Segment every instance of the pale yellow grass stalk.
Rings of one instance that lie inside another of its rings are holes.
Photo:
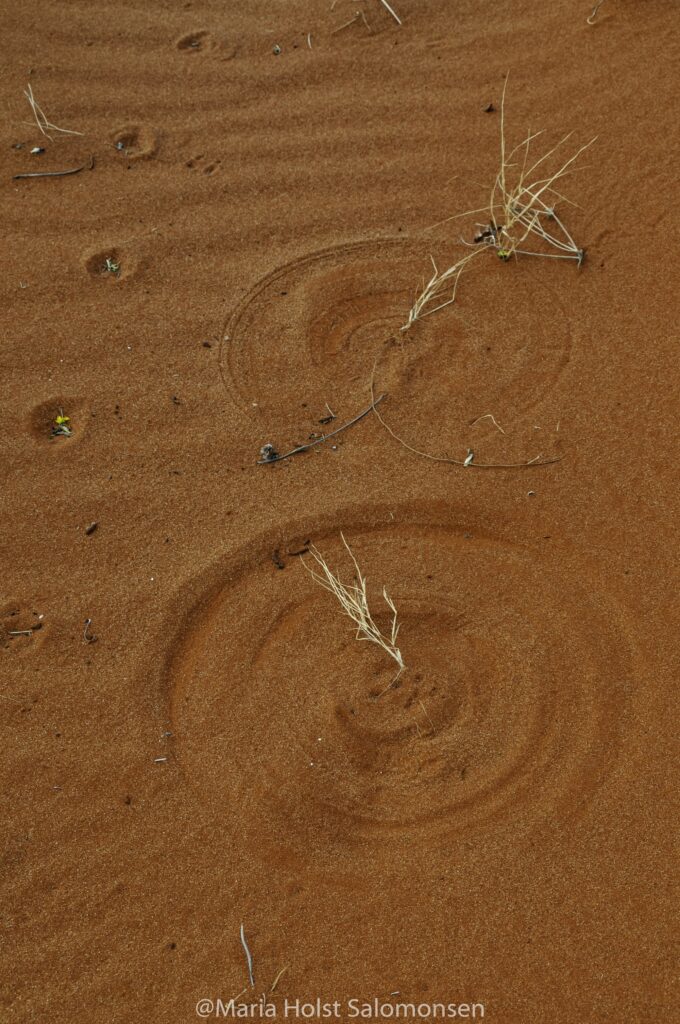
[[[383,587],[382,595],[392,615],[390,631],[387,636],[382,633],[373,618],[369,606],[367,592],[367,581],[360,569],[356,559],[343,534],[341,534],[343,544],[351,558],[355,571],[354,583],[350,584],[345,583],[332,571],[323,557],[315,546],[310,545],[309,552],[319,568],[318,572],[302,560],[306,570],[317,583],[335,596],[343,612],[356,624],[356,639],[368,641],[377,645],[397,663],[399,670],[396,679],[406,667],[396,640],[400,629],[396,607]]]
[[[76,135],[82,136],[82,132],[60,128],[49,121],[34,96],[30,83],[24,93],[31,107],[36,123],[42,134],[51,139],[52,138],[47,129],[63,134]]]
[[[416,298],[413,306],[409,312],[407,321],[400,330],[408,330],[415,321],[431,314],[454,302],[459,279],[465,265],[483,250],[480,248],[468,254],[447,269],[440,273],[432,256],[430,256],[434,272],[428,283],[424,287],[422,291]],[[449,295],[452,281],[453,286]],[[433,305],[436,300],[437,304]]]

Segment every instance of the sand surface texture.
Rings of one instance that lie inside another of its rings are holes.
[[[295,999],[341,1004],[335,1019],[352,1020],[349,1000],[483,1005],[492,1024],[615,1024],[671,1021],[671,903],[676,681],[677,355],[678,5],[664,0],[605,0],[593,21],[588,0],[393,0],[401,25],[381,2],[4,2],[0,184],[2,215],[2,575],[0,600],[2,865],[1,1020],[88,1024],[196,1021],[198,999],[261,998],[279,1014]],[[486,215],[445,219],[485,205],[499,167],[501,104],[506,74],[505,131],[512,146],[537,129],[536,157],[573,130],[564,157],[597,138],[560,181],[556,209],[587,256],[586,261],[480,254],[460,278],[456,302],[401,331],[422,281],[461,258]],[[335,600],[304,571],[310,544],[350,583],[353,569],[341,533],[361,566],[378,628],[390,630],[383,585],[397,607],[404,672],[377,645],[358,641]],[[281,454],[345,423],[370,406],[372,381],[379,408],[329,441],[272,465],[256,464],[265,443]],[[29,89],[52,127],[40,132],[25,92]],[[385,425],[413,448],[470,466],[423,458],[397,442]],[[15,176],[80,169],[70,176]],[[253,963],[251,988],[241,928]]]

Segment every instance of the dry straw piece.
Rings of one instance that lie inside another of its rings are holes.
[[[82,132],[71,130],[61,128],[51,123],[35,99],[31,85],[29,84],[24,92],[24,94],[30,105],[37,125],[42,134],[51,139],[52,137],[47,129],[63,134],[83,136]]]
[[[380,0],[383,6],[390,14],[399,25],[401,25],[402,21],[395,11],[386,0]]]
[[[321,572],[314,571],[302,558],[302,563],[307,571],[316,582],[335,596],[343,611],[356,625],[356,639],[370,641],[386,652],[398,665],[399,671],[390,686],[406,668],[401,653],[396,643],[399,630],[397,608],[383,587],[382,596],[392,615],[389,637],[384,635],[374,621],[369,608],[367,592],[367,580],[362,574],[356,559],[342,532],[341,539],[354,565],[355,575],[354,584],[346,584],[331,570],[323,557],[315,546],[310,545],[309,552],[319,567]]]
[[[493,183],[488,206],[456,215],[448,220],[484,213],[488,216],[488,223],[480,227],[472,242],[463,243],[474,250],[440,273],[433,261],[434,274],[417,297],[402,330],[408,330],[415,321],[455,301],[459,277],[470,261],[480,253],[491,249],[504,262],[515,256],[522,255],[575,261],[580,267],[585,257],[585,250],[578,246],[555,210],[555,200],[569,202],[555,187],[556,183],[569,172],[576,160],[596,139],[586,143],[550,173],[545,170],[546,163],[570,137],[571,133],[530,164],[529,157],[531,144],[542,132],[528,133],[524,140],[508,152],[505,133],[505,108],[506,78],[502,95],[500,126],[500,168]],[[543,247],[536,250],[524,247],[529,243],[543,242]],[[453,289],[450,295],[448,291],[453,280]]]
[[[604,2],[604,0],[598,0],[595,5],[590,15],[586,20],[589,25],[594,25],[598,12],[600,8]]]
[[[407,323],[400,330],[407,330],[415,321],[431,314],[454,302],[459,278],[465,265],[482,250],[477,250],[469,254],[441,273],[439,272],[433,257],[430,256],[433,266],[434,273],[428,283],[424,286],[422,291],[416,298],[413,306],[409,312]],[[450,298],[443,299],[443,294],[446,287],[448,295],[448,285],[453,279],[453,288]],[[436,306],[432,306],[433,300],[439,300]]]

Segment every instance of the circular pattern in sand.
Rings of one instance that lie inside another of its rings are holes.
[[[223,378],[229,392],[246,411],[256,412],[278,436],[305,423],[303,408],[314,418],[324,415],[326,402],[345,420],[368,403],[368,385],[375,366],[377,388],[400,400],[399,419],[426,408],[440,435],[458,429],[491,410],[499,417],[532,407],[550,391],[570,357],[571,339],[569,319],[551,283],[553,276],[533,263],[504,265],[482,254],[461,279],[456,303],[418,321],[410,330],[402,331],[415,296],[431,273],[427,244],[397,239],[346,245],[307,255],[277,269],[258,282],[237,306],[225,327],[220,359]]]
[[[401,344],[401,328],[426,257],[423,248],[404,241],[388,241],[348,244],[303,256],[274,270],[255,285],[242,299],[225,326],[220,361],[227,390],[245,410],[269,413],[272,423],[299,422],[301,405],[323,415],[326,401],[350,408],[366,398],[368,383],[375,360],[388,348]]]
[[[351,578],[351,568],[338,536],[343,529],[367,578],[377,621],[385,631],[389,617],[380,595],[384,584],[400,612],[400,644],[407,669],[393,688],[394,664],[378,647],[358,641],[332,596],[312,581],[297,558],[283,558],[284,572],[276,568],[267,544],[253,560],[252,551],[204,595],[183,628],[169,671],[172,731],[181,768],[201,799],[226,820],[238,823],[245,854],[333,860],[339,870],[353,870],[380,845],[381,860],[399,859],[405,842],[433,850],[491,822],[510,817],[514,827],[568,814],[586,804],[616,761],[628,673],[625,632],[590,574],[563,552],[554,558],[495,537],[441,526],[424,510],[404,511],[404,523],[367,528],[353,515],[313,538],[331,566]],[[288,532],[288,550],[299,550],[307,536],[294,526]],[[366,509],[364,522],[375,521],[375,511]]]

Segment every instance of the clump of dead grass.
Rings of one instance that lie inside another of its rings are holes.
[[[345,537],[341,534],[342,542],[352,561],[355,570],[354,583],[344,583],[337,574],[333,572],[322,555],[315,546],[310,545],[309,552],[319,568],[318,572],[302,560],[304,567],[314,580],[336,598],[342,610],[356,625],[356,639],[368,641],[377,645],[397,663],[399,670],[395,679],[404,671],[405,666],[401,652],[397,644],[399,629],[397,608],[383,587],[382,596],[391,613],[391,625],[388,635],[383,634],[375,622],[369,607],[367,591],[367,582]]]
[[[535,160],[530,159],[531,144],[544,132],[528,133],[525,139],[509,151],[506,141],[505,109],[506,77],[501,104],[500,129],[500,166],[491,188],[488,206],[453,216],[449,220],[485,213],[488,217],[487,224],[478,224],[472,242],[464,241],[465,246],[474,249],[440,273],[433,261],[434,274],[416,298],[402,330],[410,328],[414,322],[454,302],[460,276],[472,259],[482,252],[492,251],[503,263],[519,255],[574,261],[580,267],[585,257],[585,249],[576,243],[556,210],[557,202],[570,203],[556,188],[557,183],[570,172],[577,159],[595,140],[591,140],[563,161],[554,159],[556,154],[572,136],[571,132]]]

